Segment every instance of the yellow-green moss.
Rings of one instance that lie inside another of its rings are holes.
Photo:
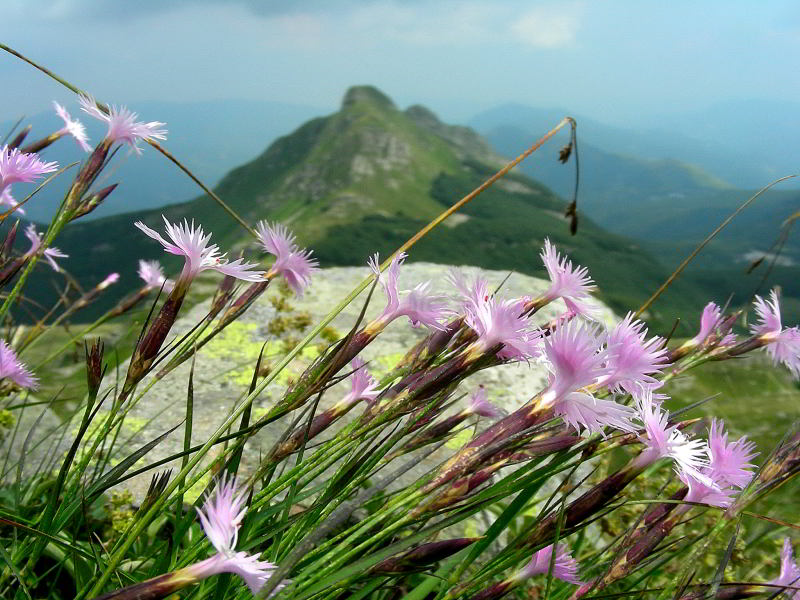
[[[0,429],[9,429],[13,427],[16,421],[14,416],[12,412],[6,409],[2,409],[0,412]]]
[[[455,450],[462,448],[472,437],[472,429],[464,429],[449,439],[446,443],[446,447]]]
[[[193,503],[201,496],[210,482],[212,477],[211,471],[208,471],[202,475],[200,479],[189,488],[184,495],[184,503]]]
[[[371,370],[378,372],[390,371],[405,355],[405,352],[397,352],[377,357],[370,364],[375,366]]]
[[[324,342],[331,343],[338,341],[342,336],[338,330],[334,327],[329,325],[324,327],[320,333],[319,336]]]

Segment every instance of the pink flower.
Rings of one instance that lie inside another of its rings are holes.
[[[611,391],[620,392],[624,391],[634,396],[638,396],[646,389],[656,389],[664,384],[652,376],[666,367],[668,351],[664,346],[665,341],[657,336],[646,340],[647,330],[641,321],[634,321],[633,313],[629,313],[609,334],[606,341],[607,351],[606,374],[596,382],[606,387]]]
[[[73,137],[80,148],[86,152],[89,152],[91,148],[88,143],[88,137],[84,125],[76,119],[72,119],[70,115],[66,109],[54,100],[53,104],[57,114],[64,121],[64,127],[56,133],[62,135],[67,134]]]
[[[551,374],[548,387],[544,394],[544,402],[557,402],[570,393],[587,386],[605,374],[604,364],[607,359],[607,353],[601,347],[596,328],[590,328],[576,321],[572,321],[557,328],[552,334],[544,338],[543,354],[546,361],[546,365]]]
[[[486,389],[482,386],[479,386],[471,395],[469,401],[467,411],[470,414],[475,414],[489,418],[497,418],[501,416],[500,410],[488,401]]]
[[[305,249],[300,250],[295,241],[295,236],[284,226],[278,223],[270,224],[265,221],[260,221],[257,225],[257,231],[260,241],[266,252],[274,255],[276,259],[267,276],[273,273],[281,275],[297,296],[302,296],[304,290],[310,283],[312,274],[318,270],[318,261],[311,257],[312,252]]]
[[[794,559],[792,546],[790,538],[786,537],[784,541],[781,556],[781,565],[779,577],[769,582],[773,585],[778,586],[790,586],[794,588],[800,587],[800,571]],[[788,589],[784,590],[784,596],[790,600],[800,600],[800,590],[794,589]]]
[[[120,278],[119,274],[115,272],[108,275],[101,283],[96,286],[98,290],[102,290],[116,283]]]
[[[244,492],[237,492],[235,479],[223,476],[212,493],[208,497],[202,509],[196,509],[203,528],[209,540],[217,551],[216,555],[206,560],[191,566],[186,569],[196,577],[201,578],[225,572],[236,574],[244,580],[254,595],[258,593],[277,566],[265,561],[260,561],[257,556],[235,551],[238,538],[238,531],[246,512],[246,496]]]
[[[366,363],[358,357],[354,357],[350,363],[353,370],[351,378],[351,390],[338,404],[348,406],[362,400],[366,400],[370,405],[380,394],[378,382],[371,375],[366,367]]]
[[[642,422],[644,429],[644,435],[639,436],[640,441],[648,447],[640,456],[639,460],[644,464],[649,464],[661,458],[671,458],[675,463],[677,472],[690,474],[698,480],[708,480],[700,472],[708,465],[706,445],[702,440],[692,440],[675,426],[669,426],[669,413],[661,407],[660,403],[653,399],[652,392],[648,390],[637,399],[637,418]]]
[[[555,560],[553,564],[552,576],[563,581],[574,584],[582,584],[578,576],[579,564],[570,554],[565,545],[559,543],[555,548]],[[541,574],[547,574],[550,570],[554,546],[551,545],[536,552],[524,568],[517,574],[517,578],[527,578]]]
[[[163,290],[168,294],[174,287],[174,283],[171,279],[166,279],[163,272],[163,268],[157,260],[146,261],[144,260],[139,260],[138,274],[145,284],[146,288],[159,288],[163,285]]]
[[[387,304],[383,312],[375,322],[377,326],[382,327],[400,316],[406,316],[414,327],[424,325],[442,331],[444,327],[439,321],[447,315],[447,309],[442,296],[429,292],[430,282],[420,283],[411,290],[404,292],[402,299],[397,288],[397,280],[400,268],[407,255],[402,252],[395,255],[390,265],[385,272],[381,273],[379,257],[377,253],[369,259],[368,264],[383,288],[387,299]]]
[[[631,423],[635,412],[631,408],[611,400],[595,398],[591,393],[575,391],[568,394],[554,404],[554,412],[557,416],[561,416],[566,423],[579,431],[583,427],[591,433],[603,433],[605,427],[611,427],[627,432],[634,432],[635,426]]]
[[[564,300],[569,311],[578,315],[590,316],[593,311],[592,307],[584,301],[590,299],[590,293],[597,288],[589,275],[587,267],[573,266],[572,261],[565,256],[561,257],[554,246],[550,243],[549,239],[545,239],[543,251],[540,255],[550,278],[551,284],[543,297],[549,301],[560,298]]]
[[[776,291],[772,289],[769,302],[756,295],[754,305],[760,321],[751,328],[752,333],[760,337],[767,343],[766,350],[775,364],[782,363],[788,368],[795,378],[800,378],[800,328],[796,327],[782,329],[779,300]]]
[[[714,332],[716,328],[720,323],[722,319],[721,309],[713,302],[709,302],[704,308],[701,317],[700,329],[696,336],[689,341],[694,345],[699,345],[703,343],[710,334]]]
[[[765,336],[777,336],[781,333],[782,327],[779,301],[776,290],[773,289],[770,294],[770,300],[765,301],[758,295],[755,296],[754,307],[760,322],[750,328],[753,334]]]
[[[721,508],[727,508],[732,504],[737,490],[730,487],[721,486],[717,481],[706,479],[698,479],[685,472],[681,471],[678,475],[681,481],[690,489],[684,498],[685,502],[691,502],[704,504]]]
[[[203,528],[209,540],[217,551],[221,553],[229,553],[235,548],[238,537],[238,530],[246,513],[246,496],[244,492],[237,493],[235,480],[223,476],[214,490],[207,498],[202,509],[196,509]]]
[[[546,359],[546,365],[551,374],[549,383],[541,398],[542,404],[552,406],[554,412],[577,430],[583,427],[593,433],[602,431],[607,425],[627,432],[636,430],[630,421],[634,413],[632,409],[611,400],[597,399],[585,388],[603,376],[608,354],[601,346],[596,328],[590,328],[573,320],[559,327],[549,336],[545,338],[543,354]]]
[[[94,99],[90,96],[80,96],[79,101],[82,110],[91,116],[108,124],[106,139],[110,144],[117,142],[126,143],[138,154],[143,153],[138,146],[138,141],[156,139],[165,140],[167,132],[163,127],[166,123],[158,122],[137,122],[138,115],[124,107],[109,106],[108,115],[99,109]]]
[[[706,448],[709,463],[699,469],[700,474],[685,472],[679,473],[680,478],[690,489],[685,498],[686,502],[696,502],[724,508],[730,506],[739,490],[745,487],[752,477],[750,470],[755,466],[747,461],[755,457],[755,445],[743,438],[729,444],[721,422],[714,420],[709,435],[709,442]]]
[[[470,328],[476,332],[480,346],[485,351],[502,344],[497,356],[502,359],[520,360],[538,356],[540,352],[540,334],[532,329],[527,318],[522,315],[524,301],[511,299],[500,299],[493,296],[479,305],[476,311],[467,313],[466,321]]]
[[[450,281],[460,292],[466,317],[466,323],[478,336],[477,344],[479,352],[484,352],[502,344],[496,355],[502,359],[522,360],[538,356],[540,340],[539,332],[533,330],[524,314],[524,301],[501,299],[488,293],[487,282],[478,276],[470,287],[458,272],[451,272]]]
[[[17,182],[32,182],[44,174],[56,171],[58,167],[56,162],[42,162],[35,153],[23,153],[18,148],[10,149],[5,144],[0,151],[0,191],[7,186]]]
[[[13,197],[11,193],[11,188],[12,187],[8,186],[0,191],[0,205],[6,205],[11,208],[15,208],[17,213],[20,215],[24,215],[26,211],[22,208],[16,208],[20,205]]]
[[[167,252],[184,257],[185,261],[180,280],[185,283],[190,282],[199,272],[209,269],[243,280],[253,282],[263,281],[265,275],[263,271],[253,271],[256,265],[243,262],[243,259],[228,261],[215,244],[209,245],[211,234],[205,235],[201,226],[195,228],[194,221],[190,224],[186,220],[181,224],[172,224],[162,215],[165,225],[166,232],[172,242],[167,241],[158,233],[141,222],[136,222],[135,226],[147,235],[162,244]]]
[[[750,462],[758,454],[755,450],[755,444],[742,437],[735,441],[728,443],[728,434],[724,430],[724,422],[713,419],[709,431],[708,450],[711,473],[711,477],[722,485],[736,487],[742,489],[749,483],[753,475],[751,470],[756,466]]]
[[[24,256],[28,258],[32,257],[40,248],[42,241],[42,235],[37,232],[34,225],[30,224],[25,230],[25,234],[31,243],[31,246]],[[68,258],[68,256],[55,247],[49,247],[44,250],[43,255],[54,271],[61,272],[59,265],[55,262],[54,258]]]
[[[459,296],[462,301],[464,310],[468,314],[478,312],[480,306],[489,300],[488,283],[484,278],[477,276],[471,286],[460,271],[453,269],[448,274],[448,281],[459,291]]]
[[[34,389],[38,388],[38,380],[18,358],[14,351],[4,340],[0,340],[0,379],[4,379],[8,378],[21,388]]]

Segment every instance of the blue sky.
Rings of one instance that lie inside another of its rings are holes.
[[[276,2],[251,0],[223,1],[202,0],[115,2],[96,0],[4,0],[0,39],[107,101],[132,105],[145,100],[183,101],[228,98],[271,100],[334,109],[348,85],[370,82],[384,90],[401,105],[424,103],[449,120],[463,120],[482,109],[506,102],[562,107],[614,124],[652,122],[660,115],[684,112],[735,99],[756,98],[793,102],[800,99],[800,3],[786,1],[663,2],[610,0],[591,2],[568,0],[561,2],[414,0]],[[51,99],[68,97],[58,86],[9,55],[0,55],[0,72],[4,81],[0,107],[4,118],[46,110]]]

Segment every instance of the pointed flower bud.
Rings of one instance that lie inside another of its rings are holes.
[[[18,133],[8,145],[9,149],[19,148],[32,130],[32,125],[28,124]]]
[[[472,544],[480,538],[456,538],[423,544],[411,550],[397,556],[393,556],[382,561],[370,569],[369,573],[394,575],[418,571],[429,565],[440,561],[458,552]]]
[[[80,148],[85,152],[89,152],[91,148],[88,143],[88,137],[84,125],[78,120],[72,118],[67,110],[57,102],[53,100],[53,104],[57,114],[64,123],[64,127],[56,133],[60,135],[69,135],[73,137]]]
[[[183,223],[172,224],[162,215],[165,225],[166,232],[171,241],[167,241],[158,233],[140,221],[135,222],[135,226],[147,235],[162,244],[166,252],[185,257],[185,263],[179,281],[183,286],[188,285],[195,276],[203,270],[212,269],[224,274],[232,276],[242,280],[254,282],[264,280],[264,271],[253,271],[256,265],[243,262],[242,258],[232,261],[225,260],[225,254],[221,254],[216,244],[209,245],[211,234],[205,235],[201,226],[195,227],[194,220],[191,224],[185,219]]]
[[[34,224],[30,224],[25,231],[25,235],[31,243],[31,247],[23,256],[30,259],[41,247],[42,239],[42,235],[37,232]],[[55,272],[61,272],[59,265],[55,262],[54,258],[68,258],[68,256],[57,248],[52,246],[47,248],[43,251],[43,255]]]
[[[259,239],[265,251],[275,256],[276,260],[268,272],[268,276],[275,274],[283,276],[287,284],[295,293],[298,297],[302,296],[304,291],[310,283],[311,277],[319,268],[317,259],[312,258],[312,251],[301,249],[297,246],[295,236],[283,225],[279,223],[270,224],[266,221],[260,221],[257,225],[257,231]]]
[[[162,128],[166,123],[158,122],[137,122],[138,115],[123,106],[110,106],[107,114],[99,109],[94,99],[90,96],[80,96],[79,101],[82,110],[91,116],[108,124],[108,129],[105,140],[110,144],[117,142],[128,144],[137,154],[141,154],[143,150],[137,145],[140,140],[150,140],[155,139],[166,140],[167,130]]]
[[[58,167],[57,162],[44,162],[35,154],[22,153],[17,147],[12,149],[5,145],[0,151],[0,190],[11,184],[18,182],[33,182],[44,174],[56,171]]]
[[[98,338],[91,343],[86,349],[87,385],[90,396],[95,397],[100,387],[105,370],[103,366],[104,344],[102,340]]]
[[[8,379],[21,388],[30,389],[36,389],[38,386],[38,380],[19,359],[14,351],[4,340],[0,340],[0,380]]]
[[[0,261],[4,262],[8,258],[11,256],[11,252],[15,241],[19,223],[18,219],[11,228],[7,232],[5,240],[0,248]]]
[[[587,302],[596,287],[588,272],[587,267],[573,266],[572,261],[565,256],[560,256],[554,245],[550,243],[549,239],[545,239],[543,251],[540,255],[552,283],[542,298],[545,304],[558,298],[562,298],[571,312],[577,315],[591,316],[594,311],[593,307]]]
[[[115,190],[118,185],[116,183],[92,193],[88,198],[83,199],[76,209],[71,219],[73,220],[90,213],[94,210]]]
[[[401,316],[406,316],[414,327],[425,325],[434,329],[441,330],[445,327],[440,321],[446,316],[447,311],[443,296],[437,295],[430,292],[430,282],[420,283],[411,290],[404,292],[402,297],[397,288],[397,281],[400,269],[407,255],[404,251],[394,256],[390,265],[384,273],[380,272],[380,261],[377,253],[369,259],[368,264],[383,288],[387,299],[387,304],[382,314],[366,328],[371,331],[379,330],[395,319]]]
[[[119,281],[120,275],[117,273],[111,273],[99,284],[96,287],[101,291],[114,284]]]
[[[550,566],[554,550],[555,552],[555,560],[553,567],[552,575],[556,578],[572,584],[580,584],[582,583],[578,577],[578,571],[579,567],[578,563],[570,554],[565,545],[561,544],[556,545],[555,548],[552,544],[535,553],[532,558],[522,570],[518,572],[516,577],[521,579],[528,578],[541,574],[547,574],[550,570]]]
[[[779,300],[776,290],[771,290],[770,300],[766,301],[757,295],[754,303],[755,309],[760,321],[751,328],[752,333],[766,343],[766,350],[775,364],[782,363],[786,366],[795,378],[800,379],[800,327],[782,328]]]
[[[372,406],[379,394],[378,384],[366,369],[366,365],[360,358],[356,357],[349,363],[353,370],[351,377],[351,389],[344,397],[329,408],[314,416],[310,423],[301,424],[273,448],[270,458],[275,463],[290,454],[300,449],[303,444],[311,440],[324,431],[340,418],[346,414],[360,401],[364,400]]]

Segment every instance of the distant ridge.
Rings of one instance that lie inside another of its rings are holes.
[[[419,105],[401,111],[387,95],[372,86],[358,86],[348,89],[338,112],[308,121],[289,134],[277,139],[263,153],[224,176],[215,191],[251,224],[261,219],[283,221],[296,232],[301,243],[313,248],[322,265],[363,265],[370,254],[378,250],[385,256],[438,213],[485,180],[506,161],[473,129],[442,123],[433,112]],[[549,237],[577,262],[588,266],[599,285],[603,298],[621,313],[637,306],[666,278],[668,272],[634,240],[607,232],[582,214],[578,236],[570,236],[564,216],[565,201],[538,182],[520,174],[510,174],[413,249],[409,259],[452,264],[471,264],[485,268],[514,270],[534,275],[545,275],[538,254],[545,237]],[[124,276],[115,293],[137,285],[134,274],[138,258],[158,258],[176,268],[157,244],[149,243],[132,225],[133,215],[121,215],[69,226],[57,243],[67,253],[88,258],[70,265],[81,284],[88,285],[113,268]],[[173,221],[185,218],[200,222],[224,248],[255,250],[248,235],[209,198],[199,197],[191,201],[135,215],[154,228],[161,228],[161,213]],[[690,319],[708,298],[705,291],[681,281],[650,316],[667,329],[677,312]],[[543,155],[555,162],[556,147],[547,147]],[[572,167],[556,165],[570,173]],[[132,247],[143,254],[134,256]]]

